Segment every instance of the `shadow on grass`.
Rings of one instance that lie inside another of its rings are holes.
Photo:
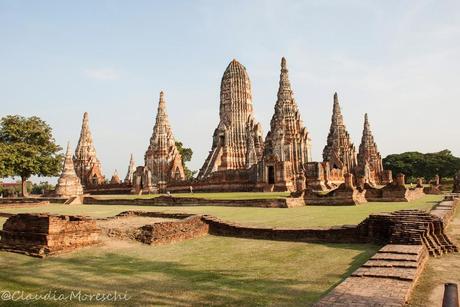
[[[42,293],[53,290],[63,293],[68,293],[73,290],[81,290],[89,293],[117,291],[122,293],[126,292],[132,297],[127,305],[172,305],[179,306],[202,305],[229,305],[248,306],[273,304],[280,305],[310,305],[319,299],[325,292],[317,289],[313,290],[309,289],[310,285],[315,285],[318,281],[305,278],[299,279],[282,276],[269,279],[256,276],[247,272],[244,268],[221,270],[206,270],[195,268],[191,265],[185,265],[175,262],[146,260],[135,257],[113,253],[103,253],[95,255],[85,253],[76,256],[56,257],[43,260],[19,258],[18,265],[12,265],[2,268],[0,272],[0,290],[21,290]],[[370,257],[378,247],[363,245],[327,244],[331,249],[344,248],[362,251],[353,258],[346,272],[341,274],[338,281],[336,273],[323,277],[336,282],[326,290],[327,293]],[[62,304],[46,301],[38,305],[57,306]],[[10,307],[16,305],[9,302]]]

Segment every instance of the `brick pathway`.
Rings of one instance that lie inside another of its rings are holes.
[[[426,248],[421,245],[396,245],[390,244],[385,246],[349,277],[313,306],[321,307],[330,306],[400,306],[404,305],[419,275],[428,256]]]

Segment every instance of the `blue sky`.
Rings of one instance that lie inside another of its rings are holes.
[[[234,57],[246,66],[252,82],[255,115],[266,134],[276,98],[281,56],[287,57],[292,86],[305,124],[311,134],[314,160],[320,160],[329,127],[334,90],[338,92],[346,124],[356,146],[360,142],[364,112],[368,112],[373,132],[382,155],[413,150],[428,152],[447,148],[460,155],[460,130],[458,126],[460,110],[460,1],[143,1],[0,1],[0,117],[8,114],[39,115],[52,126],[56,140],[64,147],[68,139],[75,148],[78,139],[83,112],[88,111],[95,145],[106,176],[110,177],[115,168],[124,177],[131,152],[140,165],[151,135],[160,90],[164,90],[171,124],[176,138],[195,151],[191,169],[200,169],[211,146],[211,136],[218,122],[220,80],[227,65]]]

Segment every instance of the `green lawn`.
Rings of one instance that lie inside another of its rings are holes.
[[[377,251],[378,246],[361,244],[313,244],[207,236],[202,238],[161,246],[150,246],[128,241],[108,241],[102,246],[87,248],[68,254],[41,259],[0,251],[0,291],[22,290],[26,293],[45,293],[50,290],[66,294],[73,290],[91,294],[98,292],[105,293],[111,291],[126,292],[131,298],[127,305],[173,305],[178,306],[201,305],[263,306],[270,305],[295,306],[308,306],[333,288]],[[138,210],[203,213],[212,214],[224,219],[250,225],[297,227],[308,227],[358,223],[371,213],[409,208],[430,209],[442,196],[428,196],[420,200],[408,203],[368,203],[363,205],[330,207],[312,206],[284,209],[221,207],[164,207],[52,204],[40,207],[7,209],[3,208],[0,212],[48,212],[64,214],[78,214],[99,217],[112,216],[124,210]],[[4,304],[10,306],[15,304],[0,301],[0,305]],[[54,304],[48,301],[41,305]],[[0,224],[6,219],[0,217]]]
[[[291,194],[288,192],[227,192],[223,193],[176,193],[171,195],[175,197],[192,197],[196,198],[219,199],[231,200],[246,199],[263,199],[284,198],[289,196]],[[167,194],[147,194],[145,195],[95,195],[91,197],[106,199],[108,198],[113,199],[122,199],[145,198],[153,198]]]
[[[117,305],[171,305],[180,306],[201,305],[264,306],[268,305],[305,306],[317,301],[319,297],[339,283],[348,275],[375,253],[378,247],[373,245],[313,244],[229,238],[225,237],[206,236],[202,238],[163,246],[151,246],[128,242],[112,241],[101,247],[92,247],[64,255],[40,259],[12,253],[0,252],[0,261],[2,265],[0,272],[0,290],[22,290],[26,293],[45,293],[51,290],[67,294],[74,290],[89,293],[116,291],[128,294],[131,298],[127,304],[120,303]],[[5,303],[9,306],[14,305],[10,302]],[[52,305],[50,301],[46,305]]]
[[[407,203],[368,203],[357,206],[308,206],[296,208],[247,208],[208,206],[190,207],[158,207],[111,205],[70,205],[52,204],[45,206],[30,208],[4,209],[0,209],[1,212],[19,213],[20,212],[46,212],[64,214],[73,214],[86,215],[96,217],[103,217],[112,216],[127,210],[161,211],[172,212],[184,212],[214,215],[223,219],[249,225],[281,227],[307,227],[328,226],[359,223],[371,213],[395,211],[401,209],[416,208],[424,210],[428,210],[437,202],[442,199],[442,196],[430,195],[421,199]]]

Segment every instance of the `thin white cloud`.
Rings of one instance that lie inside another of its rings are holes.
[[[117,70],[108,68],[91,68],[87,69],[84,69],[84,72],[85,76],[91,79],[96,80],[104,80],[102,81],[111,80],[116,80],[120,79],[120,74]]]

